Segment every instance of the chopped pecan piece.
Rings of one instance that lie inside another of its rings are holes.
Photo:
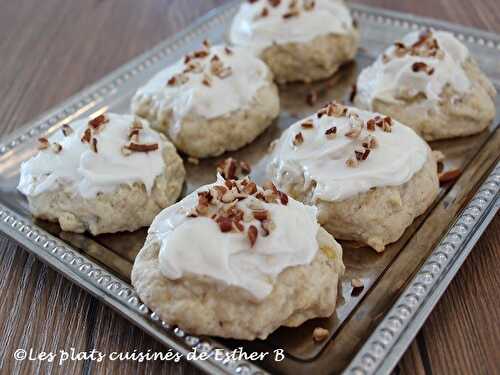
[[[434,72],[434,68],[430,67],[430,66],[423,62],[414,62],[412,66],[412,71],[415,72],[420,72],[422,71],[428,74],[428,75],[432,75]]]
[[[287,194],[281,191],[278,191],[278,195],[281,203],[283,205],[287,205],[289,200]]]
[[[47,138],[46,137],[42,137],[38,139],[38,149],[41,150],[47,149],[49,146],[49,142]]]
[[[310,120],[308,120],[306,121],[302,123],[301,122],[301,127],[305,129],[312,129],[314,126],[313,122]]]
[[[366,122],[367,130],[370,131],[375,131],[375,129],[376,123],[374,119],[370,119]]]
[[[98,153],[97,143],[98,143],[97,139],[96,138],[92,138],[91,147],[91,148],[94,153]]]
[[[294,17],[298,17],[300,13],[296,10],[293,10],[288,12],[284,14],[283,14],[282,18],[286,20]]]
[[[313,340],[317,342],[319,342],[323,341],[329,337],[329,330],[326,329],[321,327],[316,327],[313,331]]]
[[[336,137],[337,132],[337,128],[334,126],[325,131],[325,134],[328,139],[332,139]]]
[[[455,180],[459,178],[461,174],[461,171],[458,169],[453,169],[455,170],[450,170],[439,174],[439,180],[440,184],[444,184]]]
[[[105,123],[109,122],[109,121],[108,117],[104,114],[101,114],[88,122],[88,124],[93,130],[98,131]]]
[[[355,150],[355,155],[357,160],[359,161],[363,161],[367,159],[370,153],[370,149],[364,149],[362,150]]]
[[[224,217],[218,217],[216,221],[217,221],[218,224],[221,231],[222,232],[229,232],[232,230],[233,224],[232,220],[230,218]]]
[[[304,141],[304,140],[303,136],[301,132],[298,132],[294,137],[293,141],[293,145],[297,146],[298,145],[302,144]]]
[[[255,183],[254,182],[250,182],[244,186],[244,192],[250,195],[252,195],[256,193],[257,191],[257,187]]]
[[[90,143],[91,137],[92,137],[92,133],[90,128],[86,128],[86,129],[83,134],[81,138],[81,142],[84,143]]]
[[[355,296],[359,295],[364,288],[364,285],[362,280],[357,278],[353,278],[351,281],[352,290],[351,295]]]
[[[257,240],[258,233],[257,229],[254,225],[250,225],[248,229],[248,238],[250,242],[251,247],[253,247],[255,244]]]
[[[65,137],[66,137],[72,134],[73,133],[73,129],[67,124],[63,124],[62,127],[62,132]]]
[[[137,143],[139,140],[139,129],[132,129],[129,131],[128,138],[128,139],[132,141],[133,142]]]
[[[57,154],[61,152],[62,150],[62,145],[61,145],[58,143],[52,143],[51,146],[53,152]]]
[[[199,51],[195,51],[192,56],[194,58],[199,59],[206,58],[209,54],[209,52],[205,50],[201,50]]]
[[[158,143],[148,144],[142,144],[131,142],[126,146],[126,147],[132,151],[137,152],[148,152],[157,150],[159,147]]]
[[[268,211],[266,210],[258,210],[252,212],[253,216],[255,219],[260,221],[267,220],[268,218]]]

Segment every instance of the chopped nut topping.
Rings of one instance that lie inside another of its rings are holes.
[[[98,142],[96,138],[92,138],[91,147],[92,151],[95,153],[97,153],[98,152],[97,143]]]
[[[364,286],[363,281],[361,279],[357,278],[353,278],[351,281],[351,286],[354,288],[363,288]]]
[[[223,232],[230,232],[233,228],[233,223],[231,219],[229,218],[223,217],[219,217],[218,219],[217,217],[217,222],[222,233]]]
[[[341,104],[336,102],[332,102],[327,105],[319,112],[318,111],[318,115],[319,119],[323,114],[325,114],[330,117],[341,117],[346,115],[348,110],[347,107]],[[320,113],[322,114],[320,117]]]
[[[367,159],[370,153],[370,149],[364,149],[362,150],[355,150],[355,152],[356,160],[361,161],[363,161]]]
[[[449,182],[454,181],[460,177],[461,173],[462,172],[458,169],[453,169],[455,170],[450,170],[439,174],[439,180],[440,184],[444,184]]]
[[[159,147],[158,143],[150,144],[142,144],[131,142],[129,144],[125,146],[125,147],[134,152],[145,152],[154,151],[158,149]]]
[[[268,218],[268,211],[266,210],[260,210],[256,211],[252,211],[254,212],[252,213],[254,218],[260,221],[267,220]]]
[[[73,133],[73,129],[67,124],[63,124],[62,127],[62,132],[65,137],[66,137],[72,134]]]
[[[310,120],[308,120],[306,121],[302,123],[301,122],[301,127],[305,129],[312,129],[314,126],[313,122]]]
[[[357,159],[355,158],[350,158],[346,160],[346,166],[350,168],[354,168],[358,166],[359,163]]]
[[[364,148],[373,149],[374,149],[378,147],[378,143],[377,139],[373,136],[369,135],[371,136],[366,137],[364,141],[363,139],[362,145]]]
[[[209,52],[205,50],[201,50],[199,51],[195,51],[192,55],[191,57],[194,58],[199,59],[206,58],[209,54]]]
[[[230,48],[226,46],[224,49],[225,53],[228,55],[232,55],[233,53],[233,52]]]
[[[261,12],[260,16],[263,17],[267,17],[269,15],[269,11],[267,7],[264,7]]]
[[[406,46],[400,42],[396,42],[394,45],[394,57],[400,58],[408,54],[412,56],[427,57],[434,57],[440,59],[444,58],[444,53],[439,47],[437,39],[433,37],[432,32],[430,31],[425,31],[419,35],[419,39],[415,43],[410,46]],[[386,62],[383,58],[384,63],[389,62],[388,56]],[[431,69],[426,73],[433,74],[429,72],[434,69]]]
[[[296,10],[293,10],[288,12],[284,14],[283,14],[282,18],[286,20],[294,17],[298,17],[300,13]]]
[[[367,130],[370,131],[375,131],[375,128],[376,124],[375,119],[369,119],[366,124],[367,126]]]
[[[170,78],[167,83],[170,86],[179,86],[185,84],[187,81],[188,83],[189,78],[186,74],[180,73],[181,74],[177,74]]]
[[[52,143],[51,146],[53,152],[57,154],[61,152],[62,148],[62,147],[63,146],[58,143]]]
[[[412,71],[414,72],[418,72],[422,71],[428,74],[428,75],[432,75],[434,72],[434,68],[431,67],[426,64],[427,63],[421,62],[414,62],[412,66]]]
[[[217,172],[222,175],[223,178],[227,180],[235,180],[244,175],[248,175],[251,171],[251,167],[247,162],[243,161],[239,161],[236,159],[230,157],[218,163],[217,168]]]
[[[248,238],[250,242],[251,247],[253,247],[255,244],[257,240],[258,233],[257,229],[254,225],[250,225],[248,229]]]
[[[139,140],[139,129],[133,129],[133,128],[129,131],[128,138],[128,139],[132,141],[133,142],[137,143]]]
[[[287,205],[289,200],[287,195],[283,192],[282,191],[278,191],[278,195],[280,199],[281,204],[286,205]]]
[[[203,70],[203,69],[202,65],[198,62],[195,61],[188,64],[186,68],[183,71],[183,73],[193,73],[198,74],[202,72]]]
[[[304,140],[303,136],[301,132],[300,132],[296,134],[293,140],[293,145],[297,146],[298,145],[302,144],[304,141]]]
[[[337,132],[337,128],[334,126],[325,131],[325,134],[328,139],[332,139],[336,137]]]
[[[383,119],[382,128],[384,132],[391,132],[392,130],[391,125],[392,127],[392,121],[391,117],[385,116]]]
[[[260,224],[261,232],[262,237],[268,236],[275,226],[270,217],[270,211],[266,210],[260,200],[265,201],[271,204],[279,204],[286,205],[288,202],[288,196],[276,188],[272,182],[266,183],[266,187],[260,190],[254,182],[247,178],[240,180],[224,180],[224,185],[214,185],[207,191],[198,192],[198,201],[195,209],[189,210],[186,214],[187,217],[193,218],[201,216],[210,218],[217,223],[221,232],[245,232],[245,226],[242,222],[249,223],[256,219]],[[253,248],[258,236],[257,226],[249,224],[247,234],[251,245]],[[250,197],[254,198],[248,202],[245,210],[239,207],[237,203]]]
[[[319,342],[323,341],[328,338],[330,333],[329,330],[326,329],[321,327],[316,327],[313,331],[313,340],[317,342]]]
[[[257,191],[257,187],[255,183],[254,182],[250,182],[244,186],[243,191],[247,194],[252,195],[256,193]]]
[[[108,122],[109,122],[109,118],[104,114],[102,114],[89,121],[88,124],[94,131],[99,131],[104,124]]]
[[[46,137],[42,137],[38,139],[38,149],[41,150],[47,149],[49,146],[49,142],[47,138]]]
[[[209,40],[205,39],[202,43],[203,47],[207,48],[205,49],[209,49],[211,48],[211,44]]]
[[[268,0],[268,2],[272,5],[270,6],[277,7],[280,5],[281,1],[282,0]]]
[[[231,67],[224,67],[223,63],[217,55],[214,55],[211,60],[210,62],[211,64],[210,69],[211,73],[221,79],[223,79],[231,75],[232,71]]]
[[[86,128],[81,138],[81,142],[84,143],[90,143],[91,137],[92,137],[92,133],[90,128]]]
[[[314,90],[312,90],[307,94],[306,99],[306,103],[311,106],[314,106],[316,103],[318,99],[318,96],[316,91]]]
[[[364,285],[362,280],[357,278],[353,278],[351,281],[352,290],[351,295],[355,296],[359,295],[364,288]]]

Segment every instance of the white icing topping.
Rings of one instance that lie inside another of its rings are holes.
[[[269,0],[260,0],[254,3],[244,2],[233,20],[230,32],[230,40],[233,44],[252,48],[256,54],[275,43],[284,44],[293,42],[302,43],[308,42],[319,36],[329,34],[346,34],[352,31],[352,19],[348,9],[341,0],[316,0],[313,8],[307,11],[304,7],[314,2],[307,0],[281,0],[278,6],[273,6]],[[294,2],[297,3],[298,15],[286,18],[283,16],[291,13],[290,4]],[[267,16],[262,16],[263,9],[267,9]]]
[[[132,101],[132,109],[135,111],[139,101],[150,100],[153,111],[162,112],[172,111],[175,122],[179,121],[187,115],[195,114],[210,119],[225,115],[235,111],[247,108],[259,89],[270,84],[270,72],[267,66],[259,59],[243,49],[230,47],[229,54],[224,46],[213,46],[207,50],[208,56],[201,58],[193,58],[186,65],[185,58],[161,71],[155,76],[143,87],[138,90]],[[211,60],[216,54],[219,58],[223,67],[231,69],[227,76],[221,78],[211,73]],[[196,68],[190,72],[182,74],[189,64],[195,64]],[[173,76],[177,76],[177,84],[169,86],[168,82]],[[210,85],[204,84],[204,80],[208,80]],[[181,79],[177,75],[181,74]],[[187,77],[187,81],[183,82]]]
[[[194,192],[176,204],[165,209],[155,218],[149,230],[148,239],[160,244],[159,267],[164,276],[173,280],[189,275],[208,276],[225,284],[242,288],[250,292],[253,297],[259,300],[263,299],[271,293],[274,281],[278,275],[288,267],[309,264],[315,256],[319,246],[316,237],[319,226],[316,220],[316,208],[307,206],[290,198],[287,205],[276,203],[265,203],[252,196],[240,201],[236,206],[250,214],[250,207],[257,202],[267,211],[275,225],[267,237],[262,236],[260,230],[256,241],[252,248],[246,234],[250,224],[260,229],[260,222],[252,217],[251,221],[243,221],[244,231],[222,232],[216,222],[208,217],[187,217],[186,213],[191,211],[197,204],[197,192]],[[198,191],[208,191],[212,185],[201,187]],[[222,184],[220,179],[217,184]]]
[[[363,70],[358,78],[356,102],[359,106],[368,109],[372,109],[373,100],[377,99],[388,102],[398,102],[398,98],[415,96],[419,93],[424,93],[430,102],[438,101],[445,85],[449,84],[459,92],[465,92],[471,87],[470,82],[462,66],[468,55],[468,49],[450,33],[442,31],[433,31],[431,35],[436,39],[439,50],[435,56],[420,56],[407,53],[402,56],[397,56],[397,46],[391,46],[370,66]],[[419,40],[420,33],[416,31],[405,36],[401,42],[408,48]],[[415,71],[413,67],[415,63],[425,63],[428,71],[432,71],[432,75],[424,70]]]
[[[304,190],[317,184],[312,193],[311,199],[314,203],[319,199],[327,201],[335,201],[342,200],[367,191],[373,187],[394,186],[403,184],[422,168],[430,152],[428,145],[411,129],[392,120],[391,132],[386,132],[377,126],[374,131],[368,131],[365,126],[358,138],[350,138],[344,135],[351,130],[351,121],[347,117],[312,116],[307,119],[312,121],[314,128],[304,129],[301,125],[305,120],[295,124],[285,131],[273,150],[272,160],[268,169],[274,182],[280,188],[290,192],[291,186],[304,181]],[[356,149],[363,149],[361,145],[368,135],[374,137],[378,145],[371,150],[366,160],[359,161],[356,167],[348,167],[345,162],[353,156]],[[348,108],[349,113],[356,113],[364,122],[378,115],[353,108]],[[325,130],[336,127],[336,137],[330,140],[325,134]],[[294,138],[300,131],[304,143],[293,145]]]
[[[128,115],[109,114],[106,115],[110,120],[102,126],[98,132],[93,132],[93,138],[97,139],[97,154],[92,150],[90,145],[81,141],[81,137],[88,125],[88,120],[79,120],[70,125],[73,132],[66,137],[60,129],[48,139],[50,143],[58,143],[63,147],[59,153],[54,153],[51,147],[41,151],[21,165],[20,178],[18,189],[25,195],[35,195],[60,188],[71,189],[85,198],[93,198],[100,192],[112,192],[121,184],[131,184],[135,182],[143,182],[148,192],[152,189],[155,178],[164,171],[164,161],[162,155],[163,141],[158,133],[152,130],[146,121],[139,120],[144,128],[140,132],[139,144],[159,144],[159,148],[155,151],[145,152],[134,152],[127,156],[122,153],[121,148],[129,142],[128,136],[135,117]]]

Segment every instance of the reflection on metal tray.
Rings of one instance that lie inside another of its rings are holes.
[[[224,361],[213,358],[195,364],[210,372],[255,373],[261,368],[274,372],[296,373],[305,371],[363,373],[386,372],[393,367],[483,230],[498,208],[497,200],[500,183],[500,168],[497,164],[500,132],[495,126],[474,137],[431,143],[433,149],[442,151],[446,155],[445,168],[462,170],[462,176],[455,182],[442,187],[439,197],[428,211],[414,222],[399,241],[391,245],[381,255],[351,243],[343,243],[347,271],[339,288],[339,300],[335,314],[330,318],[309,321],[297,328],[281,328],[264,341],[246,342],[195,337],[159,321],[158,317],[139,301],[129,284],[130,271],[135,257],[145,239],[146,229],[130,233],[93,236],[64,232],[55,224],[31,220],[25,199],[16,191],[20,163],[36,153],[35,140],[41,133],[54,133],[62,123],[106,109],[116,112],[128,112],[130,98],[137,88],[163,67],[195,47],[207,36],[214,42],[222,41],[237,4],[229,4],[210,13],[187,30],[171,38],[18,131],[0,143],[0,229],[25,245],[27,249],[111,306],[160,341],[184,354],[194,346],[199,350],[213,352],[214,348],[233,348],[242,346],[248,351],[269,351],[282,347],[288,355],[282,363],[269,360],[257,363],[234,360]],[[350,91],[359,71],[365,66],[387,45],[411,29],[429,27],[448,29],[465,41],[487,75],[500,87],[500,69],[496,61],[500,48],[500,38],[495,35],[431,20],[356,5],[352,5],[354,16],[361,22],[362,46],[354,62],[345,66],[329,80],[313,84],[294,84],[280,87],[282,112],[278,120],[252,144],[229,155],[248,161],[253,167],[252,175],[259,183],[264,180],[268,146],[289,125],[332,99],[348,102]],[[213,182],[218,159],[203,160],[197,165],[186,163],[187,175],[186,194],[203,184]],[[318,344],[312,340],[312,330],[319,325],[329,328],[330,339]],[[362,279],[365,286],[361,293],[353,295],[350,280],[355,277]],[[320,97],[314,108],[306,103],[306,97],[313,89]]]

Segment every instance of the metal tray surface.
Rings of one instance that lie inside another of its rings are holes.
[[[358,374],[388,373],[394,367],[480,236],[499,208],[500,168],[498,161],[500,134],[497,118],[489,130],[473,137],[432,143],[431,147],[446,154],[445,168],[459,168],[463,175],[456,183],[443,186],[435,204],[406,231],[402,239],[392,245],[381,255],[367,249],[355,249],[353,244],[343,243],[347,272],[341,283],[337,310],[331,318],[312,320],[295,329],[281,328],[265,341],[245,342],[192,336],[163,322],[140,301],[128,281],[133,261],[145,238],[146,228],[133,233],[93,236],[62,232],[58,225],[31,219],[25,198],[16,191],[20,163],[36,153],[35,141],[40,135],[53,133],[64,123],[108,110],[121,113],[128,112],[130,99],[134,92],[158,71],[198,46],[205,37],[216,43],[225,40],[227,26],[240,2],[232,2],[209,13],[186,30],[172,37],[0,141],[0,230],[23,244],[26,249],[110,306],[164,344],[184,354],[195,348],[211,354],[209,360],[192,362],[209,373],[240,373],[257,374],[267,372],[293,373],[307,371]],[[320,95],[316,108],[333,99],[346,101],[360,69],[367,65],[389,44],[412,29],[432,28],[449,30],[465,43],[496,87],[500,90],[500,36],[443,22],[355,4],[351,4],[353,15],[359,22],[362,34],[362,46],[354,62],[345,66],[329,80],[309,85],[295,84],[280,87],[282,112],[277,122],[252,144],[229,155],[248,161],[253,167],[252,177],[259,182],[263,181],[269,143],[291,124],[316,109],[306,104],[305,97],[312,89]],[[270,351],[282,347],[287,355],[283,362],[265,361],[257,363],[240,360],[220,360],[214,354],[216,349],[231,350],[241,345],[248,351]],[[186,164],[187,173],[186,194],[203,184],[213,182],[217,159],[202,160],[199,165]],[[330,328],[330,339],[318,344],[310,340],[312,330],[319,325]],[[350,281],[354,276],[363,279],[365,287],[360,294],[353,295]],[[384,283],[397,285],[384,291]],[[497,113],[500,112],[500,99],[496,98]]]

